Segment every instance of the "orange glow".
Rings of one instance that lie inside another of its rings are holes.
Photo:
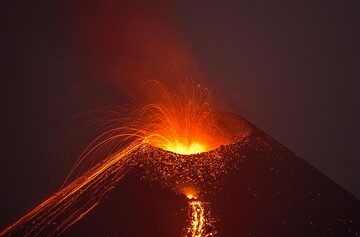
[[[221,145],[226,144],[227,142],[217,125],[216,120],[210,99],[210,93],[207,88],[203,88],[199,85],[180,85],[174,94],[166,87],[158,81],[151,81],[146,84],[155,92],[151,99],[155,101],[143,107],[136,116],[142,120],[144,141],[152,145],[175,153],[187,155],[204,152],[214,149]]]
[[[207,151],[207,147],[201,144],[195,142],[188,145],[177,141],[172,144],[169,144],[164,147],[165,150],[171,151],[175,153],[188,155],[198,153],[205,152]]]
[[[187,186],[183,188],[179,191],[182,193],[189,199],[196,199],[198,196],[198,191],[194,188],[190,186]]]

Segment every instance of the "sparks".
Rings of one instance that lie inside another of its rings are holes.
[[[148,81],[148,86],[151,90],[156,92],[152,100],[156,101],[143,107],[139,113],[141,115],[136,117],[144,120],[142,128],[144,140],[152,145],[174,153],[187,155],[209,151],[228,143],[217,123],[215,113],[211,105],[211,98],[209,90],[198,85],[180,85],[174,93],[164,85],[157,81]]]

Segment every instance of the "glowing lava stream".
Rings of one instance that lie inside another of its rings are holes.
[[[204,205],[202,201],[195,199],[197,198],[192,198],[190,199],[189,200],[189,204],[191,221],[190,225],[188,228],[188,234],[191,234],[192,237],[199,237],[203,236],[205,223],[206,222]]]
[[[201,200],[198,195],[198,190],[191,187],[185,187],[180,191],[185,194],[188,200],[189,214],[189,223],[187,229],[187,235],[185,236],[192,237],[202,237],[213,236],[216,234],[212,225],[213,219],[211,218],[210,211],[206,209],[206,203]],[[207,229],[204,227],[212,227]]]

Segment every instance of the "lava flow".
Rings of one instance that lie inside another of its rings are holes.
[[[188,230],[192,237],[199,237],[203,236],[205,222],[206,222],[205,216],[204,204],[200,201],[191,199],[189,202],[189,204],[191,211],[191,224]]]
[[[209,210],[206,209],[206,203],[199,198],[196,190],[191,188],[185,188],[184,192],[188,200],[189,212],[189,217],[190,221],[187,230],[187,236],[191,237],[214,236],[216,233],[212,225],[213,219],[211,215]],[[204,228],[208,226],[210,228]]]
[[[143,160],[133,160],[138,156],[132,154],[147,150],[149,146],[159,148],[179,154],[186,155],[209,151],[227,143],[228,139],[217,123],[216,117],[210,104],[210,95],[208,90],[196,85],[191,87],[181,86],[176,93],[172,93],[158,81],[149,81],[146,86],[153,87],[151,91],[157,91],[152,98],[152,103],[148,103],[139,110],[133,113],[129,118],[122,120],[122,125],[109,130],[97,138],[83,153],[75,164],[69,175],[69,180],[86,161],[102,156],[107,156],[103,160],[50,197],[14,224],[5,229],[0,235],[59,235],[77,221],[83,217],[99,203],[103,197],[134,165],[142,165]],[[190,199],[189,204],[192,210],[192,230],[193,236],[202,236],[205,217],[203,203],[199,200]],[[165,175],[169,176],[174,175],[182,176],[175,170],[171,170]],[[183,179],[192,182],[189,174]],[[177,184],[169,182],[170,187]],[[153,157],[157,159],[161,157]],[[191,172],[191,168],[187,172]]]

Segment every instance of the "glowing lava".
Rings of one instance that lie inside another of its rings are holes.
[[[195,188],[189,187],[185,187],[180,191],[188,198],[189,214],[189,224],[187,228],[187,232],[186,236],[197,237],[202,237],[211,236],[215,235],[216,231],[210,229],[214,229],[212,225],[213,221],[209,210],[206,210],[207,203],[203,202],[199,197],[199,193]],[[210,227],[212,228],[205,228]]]
[[[190,217],[191,215],[191,223],[188,229],[188,233],[193,237],[199,237],[203,236],[205,223],[206,222],[205,215],[204,204],[200,201],[193,198],[189,200],[189,204],[191,212]]]
[[[194,188],[189,186],[185,186],[185,187],[181,189],[181,193],[183,193],[189,200],[194,199],[196,199],[198,196],[198,191]]]
[[[191,154],[199,153],[207,151],[207,147],[201,144],[197,143],[192,143],[189,145],[184,144],[179,142],[175,142],[174,144],[170,144],[165,147],[165,150],[171,151],[175,153],[188,155]]]
[[[209,90],[198,85],[179,85],[176,91],[173,92],[158,81],[150,81],[146,84],[155,92],[151,99],[153,103],[148,104],[142,108],[136,116],[137,120],[142,124],[141,130],[144,141],[156,147],[179,154],[187,155],[205,152],[212,150],[218,147],[229,143],[222,132],[217,123],[215,113],[211,105],[211,96]]]

